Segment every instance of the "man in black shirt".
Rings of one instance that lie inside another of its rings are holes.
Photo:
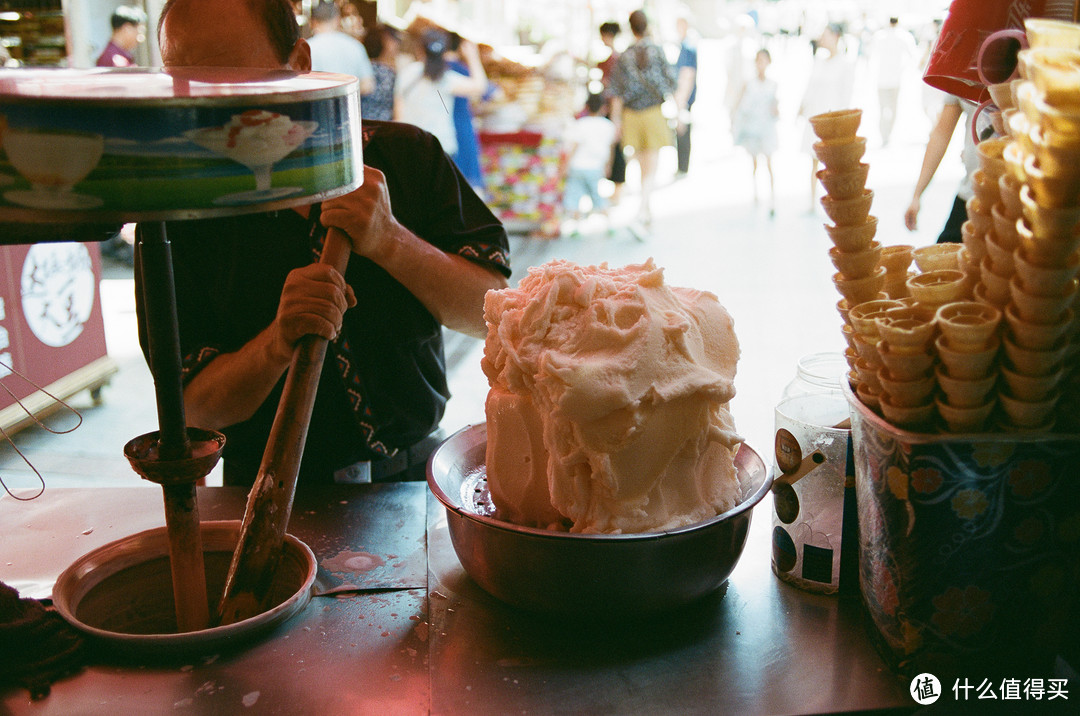
[[[300,470],[299,484],[364,479],[403,479],[422,476],[423,451],[415,447],[438,426],[448,396],[440,326],[484,337],[483,297],[487,290],[505,287],[509,271],[506,231],[470,188],[431,134],[407,125],[366,121],[363,130],[365,170],[363,187],[345,196],[297,209],[228,218],[171,222],[167,229],[172,246],[183,361],[185,406],[189,424],[225,432],[225,483],[250,485],[257,473],[295,343],[308,333],[332,340],[321,378]],[[310,70],[310,54],[287,0],[168,0],[158,22],[165,66],[222,66]],[[349,236],[353,251],[344,277],[328,266],[312,262],[326,227],[338,227]],[[139,310],[140,330],[145,334],[145,315]]]

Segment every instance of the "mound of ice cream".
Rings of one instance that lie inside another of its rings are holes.
[[[670,529],[705,520],[735,506],[742,495],[733,460],[739,441],[729,409],[739,349],[730,316],[712,293],[665,286],[663,271],[651,261],[612,270],[605,265],[585,267],[558,260],[531,269],[518,287],[488,293],[484,304],[488,330],[482,367],[491,385],[486,403],[487,429],[486,468],[489,489],[499,517],[516,524],[591,533],[632,533]]]

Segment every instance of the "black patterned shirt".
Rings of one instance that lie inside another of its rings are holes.
[[[346,312],[341,336],[331,343],[321,376],[300,472],[300,484],[331,481],[333,471],[359,461],[386,456],[423,438],[439,425],[448,398],[441,326],[417,298],[373,261],[353,254],[345,274],[359,304]],[[185,383],[219,354],[236,351],[273,321],[285,279],[290,270],[312,262],[325,233],[318,221],[318,205],[307,219],[291,210],[200,220],[167,222],[167,232],[172,248]],[[407,124],[364,121],[364,163],[384,171],[394,216],[413,233],[439,248],[509,276],[508,239],[501,224],[467,184],[433,136]],[[226,428],[224,458],[234,476],[238,465],[254,480],[284,384],[284,378],[250,420]],[[146,352],[145,316],[140,300],[137,304],[141,341]]]

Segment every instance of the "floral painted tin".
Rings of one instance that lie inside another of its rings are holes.
[[[1076,648],[1080,607],[1080,435],[1035,433],[931,434],[898,430],[871,411],[845,386],[851,412],[859,533],[859,583],[874,637],[887,662],[905,676],[929,672],[941,677],[1022,676],[1050,677],[1056,659]]]

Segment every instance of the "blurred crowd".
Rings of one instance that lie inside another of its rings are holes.
[[[771,216],[776,207],[773,154],[784,148],[805,154],[810,210],[817,206],[817,168],[807,118],[826,110],[858,106],[868,111],[863,133],[878,147],[893,142],[902,101],[920,103],[923,139],[929,136],[947,98],[916,81],[927,61],[943,19],[929,15],[890,16],[886,9],[870,14],[849,3],[773,2],[724,5],[718,17],[696,17],[689,4],[649,3],[659,17],[640,9],[619,17],[598,17],[588,47],[571,48],[565,38],[524,38],[532,47],[498,48],[423,14],[428,3],[415,2],[402,17],[377,17],[375,2],[325,1],[294,4],[302,33],[311,43],[313,69],[358,77],[365,120],[398,120],[418,125],[435,135],[471,185],[485,198],[508,179],[485,168],[481,137],[533,131],[563,140],[557,159],[561,210],[571,220],[605,212],[622,202],[628,167],[632,169],[636,207],[632,230],[647,233],[652,217],[651,194],[657,182],[658,153],[675,149],[675,180],[690,173],[695,107],[699,86],[719,101],[720,115],[698,129],[710,143],[729,143],[738,162],[748,162],[755,202],[764,201]],[[145,14],[122,6],[112,18],[113,35],[98,64],[121,66],[133,63],[134,48],[145,39]],[[707,43],[710,61],[699,76],[698,51]],[[938,130],[944,133],[970,118],[966,112]],[[918,208],[918,188],[908,222],[913,229]],[[901,90],[905,85],[919,87],[917,96]]]

